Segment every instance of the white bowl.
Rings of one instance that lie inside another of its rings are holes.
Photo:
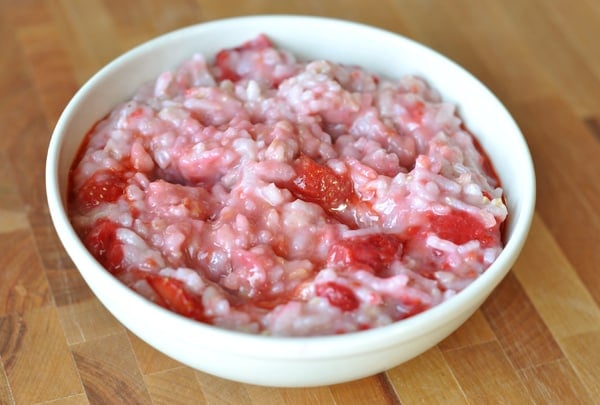
[[[196,369],[222,377],[248,383],[273,386],[311,386],[338,383],[376,374],[411,359],[435,345],[459,327],[483,302],[511,268],[525,241],[533,215],[535,199],[535,178],[529,150],[519,129],[505,108],[489,90],[465,70],[434,51],[399,35],[355,23],[322,18],[291,16],[252,16],[202,23],[161,36],[126,53],[103,68],[82,87],[66,107],[55,128],[48,151],[46,174],[47,195],[51,217],[63,245],[91,289],[111,313],[130,330],[156,349]],[[377,329],[337,336],[298,338],[268,337],[229,331],[187,319],[151,303],[124,286],[98,264],[80,241],[69,222],[65,211],[68,171],[85,133],[116,104],[128,98],[140,84],[177,65],[195,52],[202,52],[209,57],[222,48],[234,46],[264,32],[279,46],[305,58],[323,58],[348,64],[357,64],[383,75],[393,77],[414,73],[424,78],[448,100],[458,104],[460,115],[488,153],[503,184],[509,211],[509,218],[505,231],[506,246],[500,256],[486,272],[455,297],[438,306],[405,320]]]

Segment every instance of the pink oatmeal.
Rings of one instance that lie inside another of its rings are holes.
[[[86,138],[70,173],[69,216],[81,239],[97,260],[120,281],[150,300],[184,316],[229,329],[273,335],[319,335],[345,333],[389,324],[420,312],[454,296],[487,269],[502,251],[501,228],[507,214],[500,185],[488,158],[464,126],[453,105],[442,101],[438,93],[418,77],[409,76],[390,81],[357,67],[326,61],[299,62],[291,53],[278,49],[263,35],[238,47],[219,52],[212,63],[197,54],[172,71],[165,72],[96,124]]]

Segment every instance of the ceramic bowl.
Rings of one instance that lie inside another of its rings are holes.
[[[332,19],[298,16],[251,16],[202,23],[166,34],[141,45],[112,61],[83,85],[66,107],[55,128],[48,150],[46,180],[50,213],[61,242],[88,285],[102,303],[124,326],[156,349],[197,370],[240,382],[272,386],[314,386],[344,382],[375,374],[398,365],[431,348],[458,328],[480,306],[511,268],[524,244],[534,212],[535,192],[535,176],[529,150],[520,130],[503,105],[482,83],[458,65],[432,50],[402,36],[364,25]],[[68,171],[84,136],[95,122],[107,114],[114,105],[126,99],[143,83],[176,66],[195,52],[202,52],[209,58],[222,48],[235,46],[264,32],[278,46],[306,59],[326,59],[348,64],[355,64],[391,78],[413,73],[424,78],[448,100],[457,104],[459,113],[491,158],[505,190],[509,216],[505,231],[506,248],[487,271],[459,294],[442,304],[410,318],[376,329],[336,336],[283,338],[248,334],[226,330],[187,319],[151,303],[123,285],[97,263],[78,238],[65,213]]]

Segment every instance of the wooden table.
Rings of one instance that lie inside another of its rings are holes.
[[[266,0],[173,1],[139,0],[0,0],[0,404],[161,403],[230,403],[234,404],[303,403],[600,403],[600,48],[600,3],[596,0],[322,0],[288,1]],[[414,360],[374,377],[340,385],[306,389],[275,389],[234,383],[194,371],[158,353],[123,328],[92,295],[59,244],[49,218],[44,189],[44,160],[49,137],[60,112],[79,86],[105,63],[133,46],[159,34],[190,24],[238,14],[293,13],[330,16],[368,23],[406,35],[449,56],[475,74],[499,96],[517,120],[528,140],[537,170],[538,202],[530,237],[514,269],[478,312],[449,338]]]

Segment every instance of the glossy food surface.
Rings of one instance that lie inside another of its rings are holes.
[[[455,296],[489,267],[502,251],[501,226],[507,214],[503,193],[488,157],[466,129],[453,104],[447,102],[421,78],[412,75],[395,78],[382,77],[355,65],[344,65],[328,60],[299,60],[288,51],[277,48],[264,34],[231,48],[220,50],[212,60],[199,53],[140,88],[130,100],[120,104],[90,130],[70,174],[70,218],[87,248],[104,267],[127,286],[156,303],[185,316],[230,329],[270,335],[318,335],[346,333],[383,326],[416,314]]]

